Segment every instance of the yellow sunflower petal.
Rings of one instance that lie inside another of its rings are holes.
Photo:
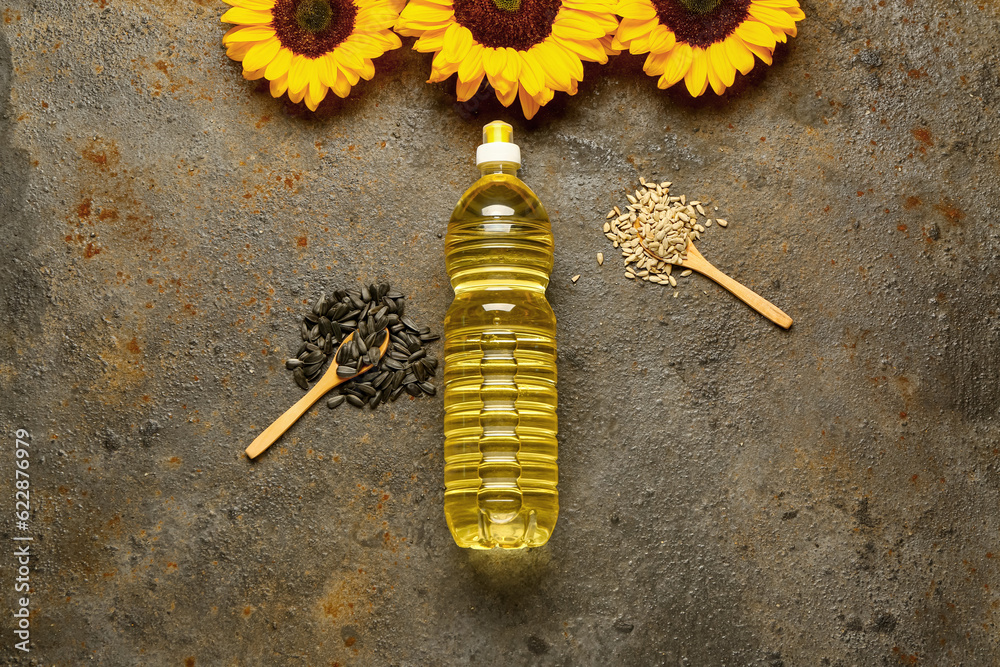
[[[689,92],[693,97],[697,97],[703,94],[707,88],[708,84],[708,64],[707,55],[703,49],[695,46],[692,50],[692,60],[690,68],[685,76],[685,84]]]
[[[331,52],[325,54],[319,58],[317,58],[315,63],[316,75],[319,81],[328,87],[332,87],[336,82],[337,78],[337,60],[335,54]]]
[[[287,74],[283,74],[283,75],[270,81],[270,92],[273,98],[281,97],[287,90]]]
[[[545,41],[534,46],[530,51],[537,59],[539,63],[546,63],[545,72],[545,86],[555,90],[568,91],[572,84],[572,76],[566,63],[567,57],[562,48],[551,42]]]
[[[624,44],[635,38],[648,35],[658,24],[655,18],[650,20],[642,20],[624,19],[620,25],[617,34],[617,38]]]
[[[293,55],[291,51],[286,48],[281,48],[275,56],[267,66],[266,71],[266,77],[271,80],[279,79],[279,77],[287,75]]]
[[[338,71],[338,76],[336,84],[331,89],[338,97],[345,98],[350,94],[351,86],[347,78],[342,71]]]
[[[544,70],[537,61],[534,55],[530,50],[519,54],[522,61],[520,79],[520,83],[527,94],[533,97],[539,93],[544,86],[545,80]]]
[[[530,120],[536,114],[540,107],[539,103],[523,87],[519,87],[518,96],[525,118]]]
[[[339,71],[341,75],[345,77],[348,83],[352,87],[358,83],[360,79],[359,73],[353,69],[341,67]]]
[[[507,55],[505,49],[487,48],[483,56],[483,65],[487,76],[491,84],[499,80],[502,71],[506,63]]]
[[[315,65],[312,59],[307,58],[299,54],[295,54],[292,59],[288,74],[289,91],[290,95],[299,93],[305,90],[308,85],[310,78],[316,76],[315,69]]]
[[[486,74],[480,74],[479,76],[467,81],[458,80],[456,88],[457,98],[459,102],[464,102],[469,100],[475,95],[481,85],[482,80]]]
[[[248,80],[257,80],[264,77],[264,68],[259,68],[254,70],[248,69],[244,69],[242,73],[244,78]]]
[[[292,102],[297,104],[302,102],[306,93],[306,87],[299,91],[294,92],[289,88],[287,91],[289,98]]]
[[[667,88],[679,82],[687,73],[691,66],[693,55],[693,49],[686,43],[679,43],[675,49],[669,54],[665,69],[658,83],[658,88]]]
[[[374,65],[371,59],[363,59],[363,67],[358,70],[358,75],[362,78],[366,80],[370,80],[374,77],[375,71]]]
[[[346,45],[342,45],[336,48],[337,58],[338,63],[356,70],[361,68],[363,65],[362,58],[352,49]]]
[[[251,48],[255,45],[253,42],[243,42],[230,45],[227,49],[227,56],[236,61],[242,61]]]
[[[264,24],[271,24],[273,17],[270,11],[259,11],[247,9],[240,7],[233,7],[224,13],[220,20],[222,22],[247,25]]]
[[[472,46],[466,58],[460,65],[458,71],[458,76],[460,81],[469,81],[476,77],[485,73],[483,62],[486,49],[477,43]]]
[[[748,49],[741,39],[734,35],[730,35],[725,42],[726,53],[731,63],[744,75],[748,74],[752,69],[754,65],[753,53]]]
[[[305,97],[305,103],[310,110],[315,111],[319,104],[327,94],[328,87],[319,81],[318,77],[314,77],[310,80]]]
[[[544,88],[539,95],[535,96],[535,100],[537,101],[540,106],[544,106],[550,102],[553,99],[555,91],[549,88]]]
[[[413,49],[422,53],[426,53],[440,51],[444,46],[444,37],[447,31],[447,27],[441,29],[424,32],[414,43]]]
[[[516,84],[502,91],[499,89],[496,90],[498,100],[500,101],[503,106],[508,107],[512,104],[517,95],[519,88]]]
[[[722,84],[727,88],[732,86],[735,80],[735,68],[726,55],[726,47],[724,42],[715,42],[709,46],[708,55],[711,68],[718,77]]]
[[[777,10],[752,3],[748,11],[750,15],[765,24],[769,26],[781,28],[794,28],[794,22],[789,14],[781,10]]]
[[[650,52],[647,57],[643,67],[643,71],[650,76],[658,76],[664,73],[667,63],[670,58],[670,53],[654,53]]]
[[[606,63],[608,59],[606,52],[598,42],[591,40],[584,41],[563,39],[555,36],[554,40],[568,51],[576,54],[579,58],[593,62]]]
[[[676,43],[676,38],[673,31],[659,24],[649,35],[649,51],[655,53],[665,53],[671,50]]]
[[[275,36],[270,39],[255,45],[248,51],[243,60],[243,65],[245,69],[256,69],[265,68],[275,57],[281,48],[281,43]]]
[[[656,11],[650,2],[638,2],[634,0],[625,0],[619,3],[615,9],[615,13],[626,19],[642,19],[644,20],[656,18]]]
[[[472,46],[474,40],[471,31],[457,23],[453,23],[447,29],[444,36],[443,52],[447,54],[447,58],[450,62],[457,63],[461,63],[468,53]]]
[[[253,25],[251,26],[237,26],[229,30],[223,38],[223,44],[226,45],[244,42],[254,42],[267,40],[275,35],[275,31],[272,27],[263,25]]]
[[[746,20],[735,29],[735,34],[746,43],[758,45],[773,49],[775,45],[775,42],[773,34],[768,26],[757,21],[751,20]]]
[[[223,0],[223,2],[232,6],[241,7],[252,10],[263,11],[268,11],[272,9],[275,3],[274,0]]]
[[[725,92],[726,87],[722,82],[718,74],[715,70],[709,54],[706,51],[707,76],[708,84],[717,95],[721,95]]]
[[[751,43],[745,43],[746,48],[763,61],[766,65],[771,65],[773,61],[772,50],[766,47]]]
[[[516,49],[509,47],[506,49],[507,55],[507,59],[502,74],[503,78],[507,81],[512,82],[516,85],[520,75],[522,61]]]
[[[447,62],[443,51],[437,53],[432,61],[431,74],[429,81],[434,82],[439,82],[445,80],[458,70],[459,64]]]
[[[552,25],[552,34],[565,39],[582,40],[596,39],[604,36],[605,31],[598,26],[595,22],[590,20],[586,15],[582,15],[574,12],[575,13],[563,13],[566,15]]]

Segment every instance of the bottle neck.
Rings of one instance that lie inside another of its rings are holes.
[[[518,171],[519,165],[513,162],[485,162],[477,166],[483,176],[494,174],[504,174],[516,176]]]

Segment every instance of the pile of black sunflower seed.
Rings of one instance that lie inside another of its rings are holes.
[[[362,367],[372,365],[369,370],[338,387],[339,395],[329,399],[326,404],[332,409],[346,402],[361,409],[366,404],[375,409],[385,401],[395,401],[404,391],[414,397],[436,394],[436,387],[428,380],[434,377],[438,364],[437,358],[428,355],[426,345],[440,338],[428,328],[417,325],[405,314],[405,295],[391,289],[388,282],[356,289],[338,289],[330,296],[323,293],[302,320],[300,326],[303,342],[295,356],[286,361],[286,368],[292,371],[295,382],[303,389],[309,389],[309,383],[318,380],[331,356],[349,335],[357,333],[349,343],[340,348],[337,359],[338,375],[345,377],[353,375]],[[384,356],[378,352],[388,331],[390,342]]]

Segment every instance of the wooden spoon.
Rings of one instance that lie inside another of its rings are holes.
[[[359,372],[349,376],[343,377],[337,374],[338,367],[337,360],[341,348],[352,340],[356,332],[352,332],[339,346],[327,371],[313,387],[298,401],[259,435],[246,449],[247,456],[252,459],[259,455],[269,447],[303,415],[308,409],[327,393],[339,385],[370,370],[372,365],[363,366]],[[387,330],[385,339],[379,347],[380,357],[386,353],[390,342],[390,336]]]
[[[695,247],[690,240],[685,251],[686,257],[680,266],[690,269],[707,277],[726,289],[759,313],[779,326],[787,329],[792,325],[793,321],[789,316],[773,304],[740,283],[731,278],[719,270],[706,260]],[[648,249],[644,241],[640,236],[639,241],[646,253],[658,260],[664,259]]]

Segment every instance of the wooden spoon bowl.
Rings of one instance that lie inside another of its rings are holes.
[[[341,342],[333,356],[329,368],[313,387],[298,401],[259,435],[246,449],[247,456],[252,459],[259,455],[269,447],[286,431],[313,405],[328,392],[339,385],[352,379],[370,370],[374,366],[370,365],[363,366],[356,374],[342,377],[337,372],[339,367],[337,360],[341,348],[352,340],[357,332],[353,332]],[[379,346],[380,356],[384,356],[390,343],[390,335],[388,329],[383,343]]]
[[[723,273],[706,260],[695,247],[690,240],[685,250],[686,257],[680,266],[702,274],[729,291],[753,309],[777,325],[787,329],[792,325],[793,321],[787,314],[773,304],[740,283]],[[650,250],[640,235],[639,241],[644,250],[650,257],[662,261],[666,260]]]

